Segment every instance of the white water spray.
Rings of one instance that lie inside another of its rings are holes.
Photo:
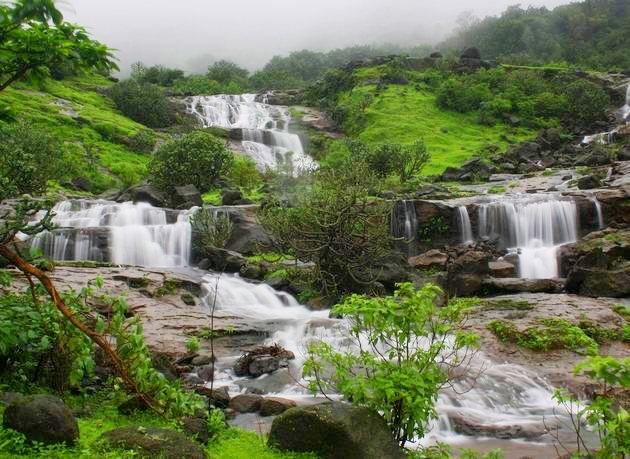
[[[460,230],[462,244],[466,244],[469,245],[474,243],[474,239],[470,220],[468,212],[466,206],[458,206],[458,222]]]

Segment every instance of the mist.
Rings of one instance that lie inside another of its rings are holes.
[[[60,5],[67,19],[85,26],[93,37],[115,49],[122,75],[127,74],[132,63],[140,61],[150,65],[159,64],[178,67],[190,72],[201,72],[212,62],[219,59],[229,59],[251,70],[261,68],[272,56],[306,48],[312,50],[323,51],[352,45],[389,43],[403,45],[435,44],[453,31],[459,14],[468,10],[478,17],[499,14],[516,0],[322,0],[307,2],[296,0],[243,0],[237,1],[211,0],[67,0]],[[550,8],[571,2],[568,0],[532,0],[528,4]]]

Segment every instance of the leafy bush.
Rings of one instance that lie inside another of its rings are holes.
[[[483,103],[492,99],[492,93],[487,85],[483,83],[475,83],[467,82],[462,79],[452,77],[442,83],[437,92],[436,102],[440,108],[464,113],[477,110],[481,107]]]
[[[578,80],[567,86],[564,93],[568,101],[568,116],[579,125],[586,127],[597,121],[606,119],[606,111],[610,104],[610,98],[606,92],[600,87],[594,83],[584,80]]]
[[[228,148],[223,140],[202,131],[195,131],[178,139],[167,142],[158,149],[149,165],[149,173],[151,182],[166,192],[172,193],[175,187],[190,184],[194,184],[201,193],[208,191],[212,186],[213,181],[221,175],[226,173],[230,170],[234,159],[233,154]]]
[[[142,153],[151,153],[155,147],[156,141],[156,137],[153,131],[147,130],[141,130],[129,137],[129,147],[134,151]]]
[[[465,365],[470,362],[458,352],[477,345],[479,337],[463,330],[465,311],[472,305],[468,302],[453,301],[442,307],[436,306],[443,292],[438,286],[428,284],[418,291],[411,283],[400,284],[393,296],[375,297],[352,295],[333,308],[332,313],[349,319],[349,333],[355,343],[365,343],[356,350],[340,352],[328,343],[320,342],[310,344],[308,358],[304,365],[304,375],[310,379],[310,387],[313,392],[335,391],[354,404],[367,407],[382,414],[396,439],[403,446],[408,441],[424,437],[427,423],[436,416],[434,405],[439,391],[449,380],[446,368],[450,365]],[[443,338],[448,335],[453,336],[452,342]]]
[[[232,235],[233,229],[233,225],[228,214],[222,213],[218,213],[211,209],[201,208],[190,218],[193,246],[202,253],[206,254],[215,248],[224,248]]]
[[[141,84],[134,80],[125,80],[114,85],[108,90],[108,94],[121,112],[133,120],[152,128],[164,128],[175,124],[176,120],[175,109],[174,105],[164,94],[162,90],[157,86],[152,84],[146,83]]]
[[[184,77],[184,72],[179,69],[169,68],[159,65],[148,67],[144,66],[141,62],[132,65],[132,78],[141,84],[151,84],[168,87],[173,86],[174,82]]]
[[[47,181],[60,177],[61,156],[59,152],[59,147],[55,139],[41,131],[21,121],[14,124],[0,125],[0,201],[4,199],[22,194],[40,194],[46,190]]]
[[[208,77],[204,75],[192,75],[176,80],[173,85],[172,92],[181,95],[212,95],[221,92],[221,85],[216,81],[208,79]]]
[[[249,72],[245,69],[232,62],[225,60],[220,60],[208,67],[207,77],[209,80],[213,80],[217,82],[222,86],[233,85],[235,89],[241,89],[233,92],[242,92],[248,85]]]
[[[228,177],[233,184],[246,190],[251,190],[262,184],[262,177],[256,166],[255,162],[251,158],[240,155],[235,155],[234,161],[228,173]]]

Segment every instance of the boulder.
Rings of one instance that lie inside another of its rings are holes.
[[[617,160],[622,161],[630,161],[630,145],[625,145],[619,152],[617,158]]]
[[[47,444],[56,444],[60,443],[73,444],[79,437],[79,431],[77,422],[71,410],[57,397],[46,395],[34,395],[15,399],[6,407],[3,417],[3,427],[22,433],[29,441]]]
[[[198,394],[207,397],[209,405],[217,408],[224,409],[228,407],[231,399],[228,390],[228,386],[223,386],[219,388],[213,389],[203,386],[199,386],[193,390]]]
[[[478,48],[474,47],[470,47],[466,49],[465,50],[460,57],[464,59],[481,59],[481,54]]]
[[[168,204],[168,199],[167,195],[152,185],[148,184],[143,184],[141,185],[133,186],[122,192],[116,199],[117,202],[122,202],[131,201],[135,203],[138,202],[146,202],[157,207],[166,207]]]
[[[194,366],[202,366],[207,365],[211,363],[215,360],[211,354],[205,354],[201,355],[197,355],[193,357],[190,363]]]
[[[147,404],[138,396],[134,396],[121,403],[117,408],[119,412],[124,415],[130,415],[138,411],[144,411],[148,409]]]
[[[289,409],[297,406],[296,402],[292,400],[284,398],[274,397],[267,397],[261,401],[260,408],[260,415],[264,417],[267,416],[273,416],[281,414]]]
[[[283,348],[277,345],[271,346],[262,346],[252,350],[242,355],[236,362],[234,366],[234,371],[237,376],[248,376],[257,377],[263,374],[272,373],[280,368],[286,368],[288,365],[288,361],[294,359],[295,355],[290,351]]]
[[[460,434],[476,437],[489,437],[503,439],[533,439],[538,438],[547,433],[547,430],[542,422],[538,423],[524,424],[488,424],[487,421],[480,419],[474,419],[458,413],[448,416],[456,432]]]
[[[588,190],[600,187],[602,182],[597,178],[592,175],[585,175],[587,176],[580,177],[577,181],[577,187],[581,190]]]
[[[202,366],[197,369],[197,374],[199,377],[205,381],[210,381],[213,379],[214,373],[214,369],[212,364],[208,364]]]
[[[246,413],[259,412],[263,398],[261,395],[253,394],[241,394],[232,398],[229,403],[229,408],[237,412],[242,413]]]
[[[439,59],[443,58],[443,56],[441,52],[432,52],[429,57],[432,59]]]
[[[216,270],[216,271],[233,273],[240,272],[243,267],[247,265],[247,260],[240,253],[220,248],[212,248],[205,253],[209,262],[209,268]]]
[[[183,186],[175,187],[175,192],[172,197],[172,201],[174,205],[177,209],[188,209],[195,206],[199,207],[203,205],[203,201],[200,193],[194,185],[190,184]]]
[[[461,169],[455,167],[449,166],[444,171],[440,177],[441,181],[455,181],[459,180],[464,173]]]
[[[237,189],[226,189],[221,192],[222,199],[222,203],[224,206],[235,205],[239,201],[243,199],[241,191]]]
[[[436,249],[432,249],[422,254],[417,256],[411,257],[408,260],[409,265],[413,268],[422,269],[445,269],[448,259],[448,255],[441,251]]]
[[[515,265],[509,262],[501,260],[493,261],[488,263],[490,274],[491,276],[497,278],[509,278],[514,277],[516,273],[516,269]]]
[[[165,459],[206,459],[206,455],[203,449],[183,434],[174,430],[161,428],[136,426],[129,426],[114,429],[104,433],[101,438],[104,444],[113,449],[132,450],[141,457],[147,457],[152,458],[159,457]]]
[[[210,437],[208,429],[208,422],[206,418],[202,417],[189,416],[182,419],[182,428],[185,433],[199,442],[205,444],[209,441]]]
[[[482,283],[487,290],[493,293],[509,293],[520,292],[543,293],[560,293],[564,288],[564,281],[559,279],[536,279],[514,278],[499,278],[485,277]]]
[[[333,402],[307,407],[298,407],[290,409],[274,419],[268,439],[269,445],[283,451],[312,452],[322,459],[401,459],[406,456],[393,438],[383,418],[366,408],[338,402]]]

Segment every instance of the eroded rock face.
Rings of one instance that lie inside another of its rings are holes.
[[[269,436],[269,445],[284,451],[307,452],[312,451],[319,457],[326,459],[340,458],[349,459],[403,459],[405,455],[394,440],[384,420],[377,414],[367,409],[338,402],[334,402],[314,406],[293,408],[274,419]]]
[[[448,259],[448,255],[441,251],[436,249],[432,249],[420,255],[414,257],[410,257],[408,261],[409,265],[413,268],[424,269],[445,269]]]
[[[3,419],[3,426],[21,433],[30,441],[48,444],[56,444],[60,443],[73,444],[79,437],[79,431],[77,422],[71,410],[57,397],[46,395],[34,395],[15,399],[5,408]]]
[[[175,192],[171,198],[174,205],[177,209],[188,209],[197,206],[202,206],[203,202],[199,191],[194,185],[191,184],[182,186],[175,187]]]
[[[581,241],[563,250],[561,254],[568,254],[576,260],[567,277],[567,291],[585,296],[598,297],[625,297],[630,296],[630,230],[619,230],[608,228],[608,229],[588,235]]]
[[[130,426],[114,429],[104,433],[101,437],[104,443],[115,449],[132,450],[139,454],[142,457],[160,457],[166,459],[207,459],[203,449],[183,434],[174,430],[152,427]]]
[[[116,199],[117,202],[124,202],[131,201],[135,203],[138,202],[146,202],[156,207],[166,207],[168,204],[168,198],[165,193],[162,192],[152,185],[145,184],[143,185],[133,186],[120,194]]]

